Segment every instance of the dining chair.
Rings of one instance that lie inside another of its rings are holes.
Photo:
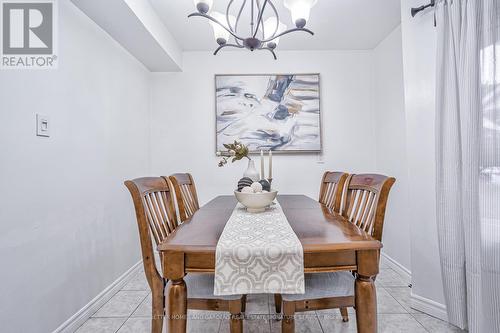
[[[335,212],[340,213],[342,197],[343,192],[345,183],[349,175],[348,173],[338,172],[326,171],[323,176],[321,183],[320,189],[319,202],[334,210]]]
[[[190,218],[199,208],[199,206],[196,188],[193,177],[190,173],[177,173],[167,177],[161,176],[166,180],[171,182],[174,188],[176,195],[176,200],[181,222],[183,222]],[[243,295],[242,300],[242,312],[246,312],[246,307],[247,295]]]
[[[157,245],[169,237],[178,226],[172,191],[166,179],[162,177],[147,177],[124,181],[126,186],[130,192],[133,200],[139,232],[145,274],[152,293],[152,320],[151,333],[162,333],[165,304],[165,289],[168,282],[162,275],[163,269],[158,270],[153,249],[153,241]],[[220,297],[213,296],[214,284],[214,274],[187,274],[184,279],[187,286],[187,309],[225,311],[230,311],[230,332],[235,333],[241,333],[243,328],[241,312],[242,312],[242,295],[236,295]]]
[[[341,309],[343,321],[348,321],[347,308],[355,306],[354,285],[356,272],[341,271],[328,273],[313,273],[305,275],[305,294],[282,295],[283,318],[282,327],[282,333],[291,333],[295,332],[294,316],[296,312],[310,311],[337,308]],[[356,225],[377,240],[381,241],[385,213],[389,192],[396,178],[375,174],[359,174],[349,176],[347,180],[347,189],[344,194],[345,210],[341,213],[349,222]]]
[[[321,182],[320,189],[319,197],[318,202],[334,210],[335,212],[340,213],[341,206],[345,183],[350,174],[341,172],[326,171],[323,175]],[[274,294],[274,298],[275,308],[276,313],[280,313],[281,311],[282,298],[281,294]]]
[[[175,191],[177,203],[179,209],[179,213],[181,222],[183,222],[188,219],[199,209],[198,199],[195,184],[192,176],[188,173],[177,173],[170,176],[168,178],[172,183]],[[167,177],[163,177],[166,179]]]

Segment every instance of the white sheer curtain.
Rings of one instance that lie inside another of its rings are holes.
[[[436,109],[437,181],[437,204],[439,243],[445,295],[450,322],[473,333],[500,332],[500,39],[500,0],[439,0],[436,6],[437,31],[438,37]]]

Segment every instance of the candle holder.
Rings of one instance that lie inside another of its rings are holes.
[[[271,191],[273,190],[272,185],[273,178],[268,178],[266,179],[270,185],[270,189]],[[273,200],[271,203],[271,205],[275,205],[277,204],[276,200]]]

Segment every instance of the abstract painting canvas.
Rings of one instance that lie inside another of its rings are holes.
[[[223,143],[231,143],[235,140],[240,141],[249,147],[250,151],[271,150],[278,152],[321,152],[321,127],[319,74],[280,74],[278,75],[216,75],[215,79],[216,101],[216,151],[224,150]]]

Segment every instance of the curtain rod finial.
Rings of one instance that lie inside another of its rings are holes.
[[[434,7],[435,5],[435,0],[431,0],[429,4],[420,6],[420,7],[411,8],[411,16],[414,17],[415,17],[415,15],[421,11],[422,11],[429,7]]]

